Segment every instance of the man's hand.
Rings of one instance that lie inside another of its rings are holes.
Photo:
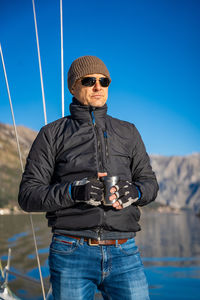
[[[125,181],[121,180],[117,182],[117,184],[112,187],[110,191],[112,194],[109,198],[110,201],[117,200],[111,205],[115,208],[118,209],[118,210],[126,207],[137,201],[139,198],[139,194],[138,190],[134,184],[128,181]]]
[[[76,202],[84,202],[91,205],[96,206],[100,205],[103,195],[103,184],[99,179],[93,178],[85,178],[83,179],[78,181],[74,181],[72,184],[71,189],[71,193],[72,199]]]

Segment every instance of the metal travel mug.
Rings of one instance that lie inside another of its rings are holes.
[[[104,184],[104,195],[103,204],[106,206],[112,206],[112,202],[109,199],[109,198],[112,194],[110,192],[111,187],[117,183],[119,179],[119,177],[117,176],[103,176],[105,177],[101,177],[101,179]]]

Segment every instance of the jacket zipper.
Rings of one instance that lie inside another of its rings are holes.
[[[106,171],[105,170],[102,157],[101,146],[100,138],[98,132],[95,121],[94,111],[92,110],[91,112],[92,122],[94,130],[94,132],[96,136],[97,146],[97,153],[98,167],[99,170],[99,161],[101,165],[100,167],[102,167],[104,171]],[[103,231],[102,225],[99,225],[98,229],[97,230],[97,239],[100,240],[101,240],[102,231]],[[100,224],[103,224],[105,217],[105,213],[103,210],[103,214],[102,212],[101,217]]]
[[[102,236],[103,229],[102,226],[100,226],[98,227],[96,233],[97,231],[97,240],[100,241]]]
[[[105,147],[106,161],[108,160],[108,138],[107,131],[104,131],[104,135]]]
[[[94,130],[96,137],[97,143],[97,147],[98,151],[97,151],[98,167],[99,167],[101,171],[105,172],[105,167],[103,161],[102,154],[101,143],[98,131],[96,126],[94,113],[93,109],[91,112],[92,122]]]

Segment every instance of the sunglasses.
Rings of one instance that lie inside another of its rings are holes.
[[[104,87],[108,87],[110,83],[110,82],[109,78],[105,77],[102,77],[98,79],[95,77],[84,77],[81,81],[82,85],[87,87],[91,87],[95,85],[97,80],[99,80],[101,86]]]

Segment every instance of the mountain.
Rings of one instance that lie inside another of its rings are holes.
[[[154,205],[156,204],[170,207],[173,209],[193,209],[196,214],[200,214],[200,152],[185,156],[169,156],[151,155],[151,162],[153,169],[156,173],[160,188],[158,196]],[[13,126],[0,123],[0,207],[7,207],[12,208],[17,206],[17,199],[18,189],[21,178],[21,169],[17,150],[15,134]],[[22,126],[18,126],[17,130],[19,137],[19,141],[22,154],[23,163],[25,163],[26,158],[32,143],[37,134],[37,132]]]
[[[15,133],[13,126],[0,123],[0,208],[7,207],[11,209],[17,206],[17,199],[18,189],[21,178],[22,173],[17,148]],[[22,126],[18,126],[17,129],[22,156],[23,164],[25,161],[32,143],[37,134],[38,133],[34,131]]]
[[[158,197],[156,202],[175,208],[190,208],[195,210],[196,214],[200,214],[200,153],[195,153],[190,155],[184,156],[168,156],[170,157],[155,155],[151,156],[152,167],[156,174],[159,184],[159,188],[160,188]]]

